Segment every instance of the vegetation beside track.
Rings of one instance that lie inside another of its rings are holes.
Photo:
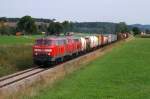
[[[2,77],[2,76],[17,72],[18,71],[23,70],[29,68],[31,68],[32,64],[33,64],[32,59],[32,46],[30,45],[10,45],[8,46],[0,46],[0,77]]]
[[[90,63],[84,68],[69,75],[63,80],[58,82],[52,87],[47,87],[39,92],[35,91],[32,97],[24,96],[23,99],[84,99],[82,98],[91,99],[100,99],[98,98],[107,99],[125,99],[123,98],[130,99],[146,99],[150,98],[149,91],[150,93],[150,77],[147,75],[150,75],[150,65],[149,67],[150,62],[149,59],[150,53],[149,48],[150,50],[150,39],[136,38],[137,39],[131,41],[127,43],[123,43],[120,47],[115,48],[110,52],[102,57],[97,59],[94,61]]]
[[[2,77],[2,76],[17,72],[18,71],[23,70],[29,68],[31,68],[32,64],[33,64],[32,59],[32,46],[34,42],[35,38],[41,37],[43,35],[33,35],[31,36],[28,35],[24,36],[0,36],[0,77]]]

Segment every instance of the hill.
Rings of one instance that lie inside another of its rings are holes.
[[[73,31],[78,32],[87,32],[94,33],[92,32],[99,33],[115,33],[116,29],[116,25],[118,25],[116,23],[106,22],[80,22],[76,23],[73,23]]]
[[[146,25],[138,24],[134,24],[132,25],[128,25],[132,27],[137,27],[141,29],[143,31],[147,30],[146,29],[150,30],[150,25]]]

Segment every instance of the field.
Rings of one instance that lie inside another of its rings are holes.
[[[34,42],[35,38],[41,37],[43,35],[36,35],[32,36],[34,35],[30,36],[29,35],[25,36],[17,36],[19,37],[15,36],[0,36],[0,45],[4,45],[17,44],[21,44],[19,45],[24,44],[32,44]]]
[[[57,82],[54,86],[50,86],[43,89],[38,92],[35,91],[32,97],[30,96],[23,96],[22,99],[149,99],[150,97],[149,92],[150,94],[150,63],[149,59],[150,55],[150,39],[137,38],[129,42],[121,44],[119,47],[113,49],[113,50],[102,57],[97,59],[86,66],[80,70],[75,72],[70,75],[69,75],[62,80]]]
[[[0,36],[0,77],[6,75],[22,70],[26,69],[31,67],[33,63],[32,60],[32,46],[34,42],[35,38],[41,37],[41,35],[36,35],[34,36],[18,36],[20,37],[12,36]]]

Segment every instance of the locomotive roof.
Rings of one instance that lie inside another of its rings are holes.
[[[41,39],[46,40],[63,40],[67,38],[61,37],[42,37],[44,38],[39,38],[36,40],[43,40]]]

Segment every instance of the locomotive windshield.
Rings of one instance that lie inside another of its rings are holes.
[[[53,43],[51,40],[47,40],[41,39],[36,41],[36,45],[52,45]]]

